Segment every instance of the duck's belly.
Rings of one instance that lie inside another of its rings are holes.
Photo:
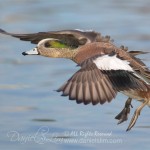
[[[149,101],[148,106],[150,106],[150,90],[146,91],[140,91],[134,90],[130,90],[128,91],[124,91],[120,92],[122,93],[133,99],[137,99],[139,101],[143,102],[144,99],[148,99]]]

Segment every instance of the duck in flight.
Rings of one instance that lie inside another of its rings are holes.
[[[0,33],[18,38],[25,41],[29,41],[34,44],[37,44],[37,46],[31,50],[21,53],[24,55],[39,55],[47,57],[60,58],[65,58],[70,59],[76,63],[80,68],[75,74],[56,91],[62,92],[62,96],[69,96],[69,100],[76,100],[77,104],[82,103],[86,105],[90,103],[94,105],[99,104],[97,103],[103,104],[106,102],[111,102],[111,100],[115,98],[118,92],[120,92],[129,97],[127,100],[123,109],[115,118],[119,120],[118,124],[126,121],[130,112],[131,103],[132,99],[136,99],[142,103],[135,111],[133,116],[127,129],[128,131],[134,126],[143,107],[147,105],[150,106],[150,70],[146,66],[140,59],[135,56],[138,54],[142,54],[145,52],[139,51],[129,51],[122,46],[120,48],[115,46],[112,42],[109,36],[103,37],[100,33],[93,31],[71,30],[54,31],[46,32],[42,32],[30,34],[17,34],[9,33],[1,29],[0,28]]]

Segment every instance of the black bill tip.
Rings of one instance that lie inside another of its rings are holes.
[[[22,52],[22,55],[27,56],[25,55],[29,55],[25,52]]]

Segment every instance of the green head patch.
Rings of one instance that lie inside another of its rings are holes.
[[[60,41],[56,40],[49,40],[51,41],[47,41],[45,44],[45,47],[50,48],[71,48],[71,46],[69,46],[66,44]]]

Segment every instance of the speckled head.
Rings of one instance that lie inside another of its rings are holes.
[[[41,55],[46,57],[61,58],[68,58],[72,59],[73,56],[76,48],[71,46],[69,46],[65,43],[62,41],[58,39],[50,38],[46,38],[48,39],[44,39],[39,42],[36,47],[31,50],[21,53],[24,55]]]

